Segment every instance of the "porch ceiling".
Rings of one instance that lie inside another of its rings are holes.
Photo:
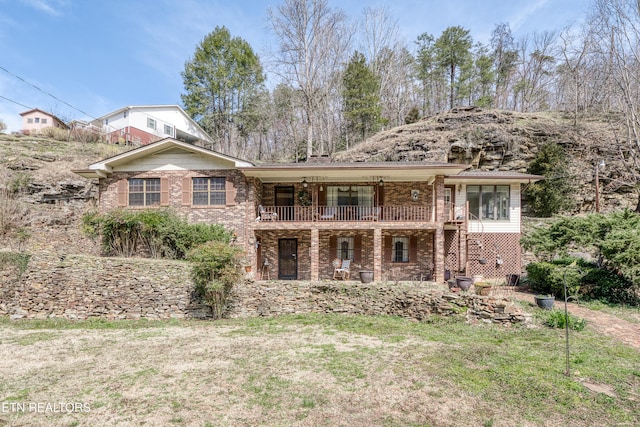
[[[402,162],[388,163],[359,163],[285,164],[239,168],[246,176],[260,179],[263,183],[289,182],[306,180],[310,183],[317,182],[375,182],[381,180],[392,182],[411,181],[415,182],[422,181],[432,181],[436,175],[448,176],[457,174],[466,169],[469,165],[461,165],[432,162],[419,162],[412,163]]]

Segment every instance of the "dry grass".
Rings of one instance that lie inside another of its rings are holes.
[[[562,374],[562,357],[544,349],[560,336],[555,332],[542,329],[507,329],[442,322],[434,324],[415,323],[400,319],[335,316],[302,316],[294,317],[209,322],[133,323],[74,323],[0,323],[0,404],[24,402],[81,402],[91,409],[83,413],[51,413],[0,411],[0,425],[99,425],[292,426],[423,426],[556,426],[611,425],[624,422],[640,422],[640,415],[637,408],[640,355],[587,335],[589,349],[575,350],[591,384],[605,384],[601,376],[589,375],[592,369],[614,375],[606,384],[618,394],[617,398],[593,392]],[[584,351],[593,351],[594,345],[611,348],[616,360],[589,368],[591,356],[579,355]],[[545,367],[550,360],[560,366]]]

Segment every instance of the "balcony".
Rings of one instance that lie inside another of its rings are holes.
[[[367,206],[265,206],[258,209],[256,221],[263,222],[304,222],[321,223],[350,222],[354,223],[371,222],[432,222],[431,208],[427,206],[381,206],[377,207]]]

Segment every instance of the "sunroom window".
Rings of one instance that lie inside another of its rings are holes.
[[[510,190],[509,185],[467,185],[467,200],[469,204],[469,210],[470,220],[509,220]]]

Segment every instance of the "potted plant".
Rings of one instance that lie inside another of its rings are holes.
[[[546,310],[550,310],[552,309],[554,304],[555,298],[553,295],[535,295],[534,299],[538,307],[539,307]]]
[[[475,290],[477,295],[487,296],[490,294],[491,286],[489,283],[483,282],[477,282],[475,283],[474,284]]]

